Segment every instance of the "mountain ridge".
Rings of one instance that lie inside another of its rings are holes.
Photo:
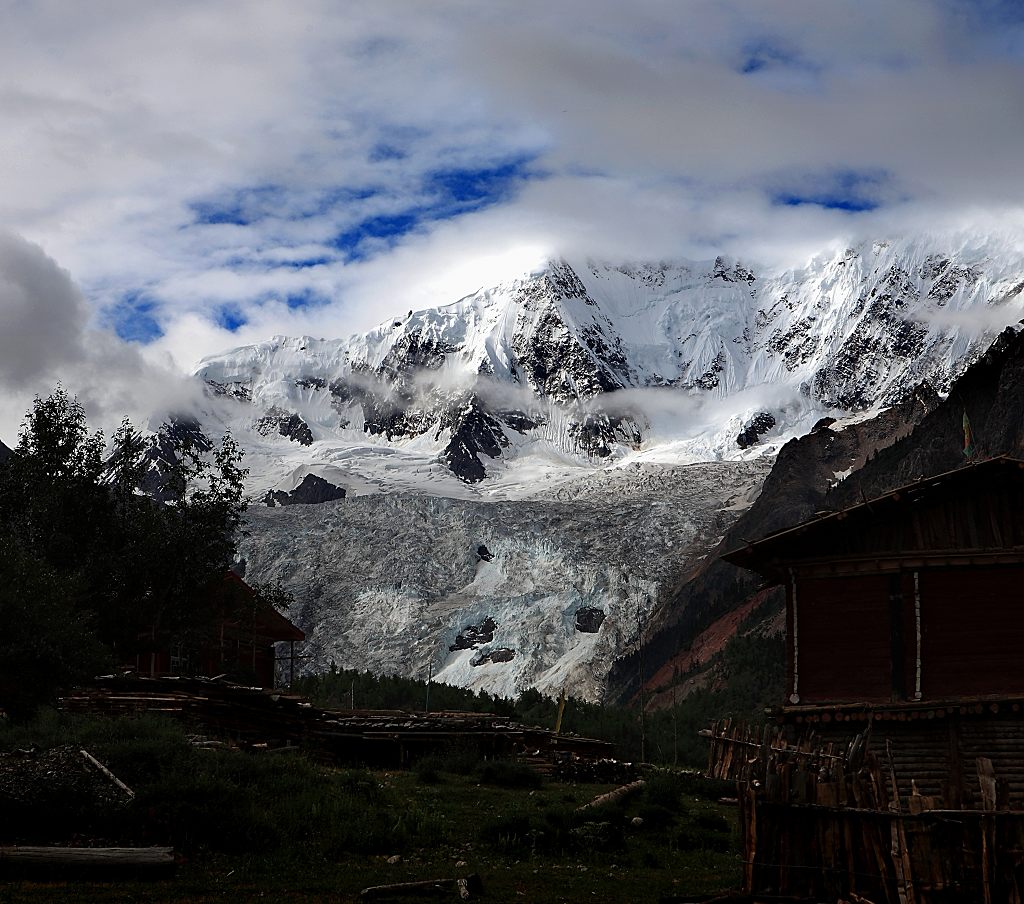
[[[894,402],[911,386],[926,381],[943,392],[967,362],[983,352],[995,331],[971,328],[971,319],[1011,319],[1024,285],[1024,261],[1005,262],[975,250],[957,257],[906,242],[899,246],[877,242],[818,259],[801,270],[760,275],[745,265],[719,258],[712,262],[614,266],[557,261],[528,277],[475,293],[450,305],[405,315],[345,341],[279,337],[204,360],[196,375],[226,404],[225,423],[282,451],[282,440],[315,448],[322,462],[359,444],[370,458],[384,447],[427,467],[437,465],[470,485],[498,476],[507,464],[539,450],[586,466],[673,444],[676,461],[742,457],[735,439],[759,418],[769,439],[785,440],[808,430],[820,417]]]

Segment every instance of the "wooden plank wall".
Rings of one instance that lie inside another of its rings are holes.
[[[794,650],[792,588],[789,595],[789,693],[792,688],[794,660],[799,668],[799,696],[802,703],[910,700],[915,698],[918,660],[917,616],[920,612],[921,699],[942,700],[983,695],[1024,693],[1024,669],[1019,666],[1024,643],[1024,569],[1020,566],[967,567],[923,569],[898,573],[796,579],[796,646]]]
[[[737,780],[744,862],[744,891],[751,895],[784,895],[820,901],[868,900],[878,904],[940,904],[953,901],[1020,902],[1024,891],[1024,810],[1008,808],[1010,780],[989,757],[976,756],[964,770],[972,809],[962,809],[944,793],[923,793],[937,786],[911,781],[907,789],[897,772],[900,757],[891,741],[882,741],[868,732],[856,735],[844,745],[809,734],[797,742],[787,740],[784,726],[749,727],[725,722],[716,724],[706,733],[711,740],[708,775]],[[984,730],[990,723],[975,721],[963,749],[991,742]]]
[[[1024,642],[1024,568],[971,568],[961,569],[923,570],[920,574],[922,625],[923,692],[926,697],[934,699],[985,694],[1024,692],[1024,670],[1020,666]]]
[[[801,579],[797,581],[797,595],[799,694],[804,703],[843,700],[889,701],[892,695],[891,630],[888,575],[867,575],[862,577],[838,579]]]

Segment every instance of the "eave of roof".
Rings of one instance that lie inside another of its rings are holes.
[[[784,541],[791,541],[823,526],[861,515],[864,511],[874,513],[878,506],[895,503],[913,493],[929,492],[946,481],[962,479],[965,475],[1000,467],[1024,468],[1024,460],[1005,455],[967,464],[933,477],[920,479],[872,499],[867,499],[839,511],[824,513],[789,528],[785,528],[756,541],[750,541],[746,545],[723,554],[720,558],[735,565],[752,570],[777,581],[782,578],[776,558],[769,555],[768,550],[778,546]]]

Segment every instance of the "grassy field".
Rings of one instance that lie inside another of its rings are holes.
[[[249,754],[231,750],[200,750],[190,745],[179,726],[153,719],[115,720],[76,719],[52,714],[25,728],[0,728],[0,751],[28,747],[86,746],[137,791],[134,802],[98,807],[73,795],[5,808],[18,818],[0,821],[2,841],[173,845],[185,857],[174,879],[151,882],[31,882],[0,879],[0,902],[93,901],[183,902],[224,900],[355,901],[361,888],[378,884],[479,874],[488,900],[537,902],[655,902],[665,895],[710,893],[739,885],[733,808],[714,802],[722,792],[687,774],[666,771],[651,774],[644,790],[627,802],[579,815],[576,809],[612,786],[547,782],[515,762],[480,763],[462,752],[424,761],[413,773],[324,768],[297,754]]]

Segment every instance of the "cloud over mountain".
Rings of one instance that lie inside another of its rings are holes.
[[[398,312],[445,303],[563,252],[609,258],[709,257],[724,250],[782,267],[798,266],[824,245],[844,246],[859,237],[978,225],[1020,235],[1024,197],[1017,157],[1024,135],[1020,5],[931,0],[826,4],[804,0],[744,4],[706,0],[623,4],[602,0],[476,4],[387,0],[357,8],[316,0],[290,6],[187,0],[168,6],[107,1],[83,6],[50,1],[12,6],[0,42],[0,154],[0,222],[41,246],[72,273],[97,327],[170,354],[185,369],[210,352],[275,334],[348,335]],[[76,351],[59,329],[47,353]]]
[[[46,395],[59,380],[82,401],[94,426],[113,427],[125,414],[142,421],[190,405],[197,396],[195,388],[168,366],[147,359],[139,348],[93,326],[87,302],[67,272],[37,246],[12,233],[0,232],[0,385],[0,437],[11,446],[32,395]]]

